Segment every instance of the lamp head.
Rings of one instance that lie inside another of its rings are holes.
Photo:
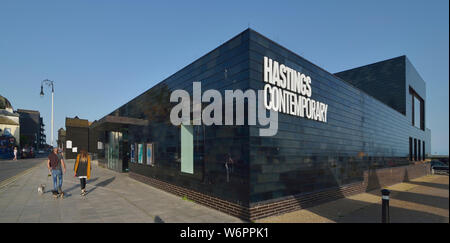
[[[43,87],[41,84],[41,90],[40,95],[41,97],[44,96]]]

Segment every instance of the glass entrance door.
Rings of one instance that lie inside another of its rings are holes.
[[[105,146],[107,162],[107,167],[110,169],[117,171],[121,171],[120,149],[120,143],[122,139],[122,134],[123,133],[119,132],[110,131],[109,133],[108,131],[108,142],[107,146]]]

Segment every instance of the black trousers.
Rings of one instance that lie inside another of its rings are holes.
[[[80,185],[82,190],[85,189],[86,185],[86,178],[80,178]]]

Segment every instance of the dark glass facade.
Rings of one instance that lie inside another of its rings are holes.
[[[106,146],[97,150],[100,161],[108,160],[109,133],[120,132],[118,144],[120,163],[125,164],[129,171],[241,205],[249,207],[297,194],[314,192],[363,180],[364,170],[410,164],[413,157],[409,152],[417,149],[412,141],[422,140],[429,147],[429,130],[425,131],[412,125],[412,99],[407,91],[410,87],[425,101],[425,84],[405,56],[395,59],[394,75],[385,75],[386,79],[401,79],[394,85],[400,91],[389,94],[377,98],[377,93],[369,94],[356,84],[342,79],[328,72],[254,31],[248,29],[179,71],[93,124],[90,129],[96,132],[96,138]],[[265,56],[312,77],[312,99],[328,104],[328,118],[326,123],[278,113],[278,133],[271,137],[259,137],[259,126],[192,126],[194,165],[192,174],[181,171],[181,127],[172,125],[169,117],[171,109],[175,104],[169,102],[171,92],[177,89],[187,90],[192,97],[192,82],[201,82],[202,92],[209,89],[219,90],[224,96],[224,90],[262,90],[264,86],[263,77],[263,60]],[[152,146],[152,163],[147,163],[147,144]],[[355,80],[367,71],[356,70]],[[372,68],[375,76],[380,69]],[[233,164],[227,164],[231,157]],[[396,99],[388,99],[393,94]]]
[[[192,97],[193,81],[201,82],[202,91],[213,89],[220,91],[240,89],[246,91],[249,87],[249,32],[246,31],[212,51],[111,113],[103,124],[101,119],[95,123],[95,128],[99,134],[98,138],[107,144],[107,131],[119,131],[123,133],[124,137],[123,141],[125,152],[130,158],[127,162],[129,171],[157,179],[196,191],[241,205],[248,206],[249,200],[249,126],[193,126],[194,142],[194,174],[181,172],[181,131],[180,126],[171,125],[169,114],[171,109],[176,103],[170,103],[170,94],[173,90],[180,89],[188,91]],[[146,144],[153,144],[154,165],[146,164]],[[144,149],[142,163],[139,163],[139,153],[138,148],[141,144]],[[106,151],[98,150],[99,160],[106,160]],[[229,154],[235,163],[227,168],[225,164]],[[202,103],[204,107],[209,103]]]

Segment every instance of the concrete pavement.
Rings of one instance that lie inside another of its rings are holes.
[[[132,179],[125,174],[94,166],[92,176],[87,185],[88,194],[86,199],[81,198],[80,194],[79,180],[73,177],[73,160],[66,161],[68,170],[64,178],[63,189],[66,194],[66,199],[53,199],[51,194],[52,186],[51,177],[47,177],[47,169],[43,158],[36,165],[9,179],[8,183],[0,183],[0,222],[129,222],[146,222],[169,223],[173,222],[188,223],[242,222],[242,220],[173,195]],[[449,222],[449,176],[443,176],[435,175],[423,177],[388,187],[392,191],[390,203],[390,214],[391,222]],[[341,222],[366,223],[381,221],[381,199],[379,189],[372,192],[360,194],[301,210],[277,216],[257,220],[257,222]],[[42,183],[46,183],[46,193],[42,195],[37,194],[37,186]]]
[[[449,223],[449,177],[441,175],[434,175],[432,176],[425,176],[406,182],[387,187],[391,191],[390,200],[390,223]],[[270,222],[277,223],[285,222],[290,223],[330,223],[334,222],[343,223],[381,223],[381,200],[380,189],[370,192],[356,195],[289,213],[257,220],[257,222],[264,223]]]
[[[47,177],[47,169],[43,159],[41,164],[26,175],[18,178],[7,185],[0,188],[0,222],[50,222],[54,223],[63,222],[146,222],[169,223],[174,222],[187,223],[243,222],[239,219],[183,199],[132,179],[125,174],[118,173],[110,170],[94,166],[91,179],[87,185],[88,194],[85,199],[81,199],[80,192],[79,179],[73,177],[73,160],[66,161],[67,165],[67,171],[63,179],[63,189],[66,195],[64,199],[53,199],[50,191],[53,187],[51,177]],[[39,195],[36,188],[42,183],[46,183],[46,193]]]

